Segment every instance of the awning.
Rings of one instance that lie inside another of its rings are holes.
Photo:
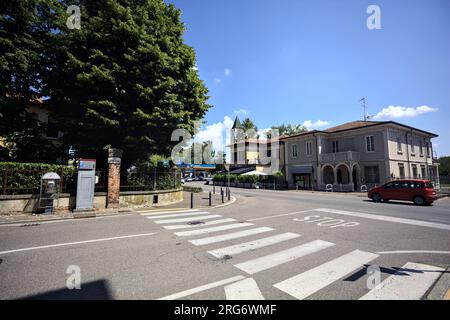
[[[313,173],[313,169],[312,165],[295,165],[297,166],[293,166],[289,167],[289,173],[292,174],[311,174]]]
[[[263,172],[257,171],[252,171],[248,172],[241,175],[255,175],[265,176],[269,175]]]

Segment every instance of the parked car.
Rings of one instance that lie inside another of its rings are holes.
[[[202,180],[204,180],[206,185],[208,185],[212,183],[213,179],[212,177],[206,177]]]
[[[191,182],[195,180],[191,177],[185,177],[184,180],[186,182]]]
[[[372,188],[368,193],[368,197],[372,199],[375,202],[394,200],[413,201],[417,205],[428,205],[434,202],[437,198],[437,194],[430,180],[419,180],[416,179],[412,180],[397,180],[389,182],[379,187]]]

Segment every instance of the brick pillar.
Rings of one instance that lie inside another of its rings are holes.
[[[120,175],[121,159],[123,151],[119,149],[110,148],[108,151],[108,178],[107,201],[107,209],[118,209],[120,205],[119,204],[120,182]]]

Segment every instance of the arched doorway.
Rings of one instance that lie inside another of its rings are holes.
[[[342,164],[341,164],[337,166],[337,183],[340,184],[349,184],[350,180],[350,174],[349,169],[346,165]]]
[[[326,184],[334,184],[334,168],[330,165],[325,165],[322,170],[323,172],[323,183]]]

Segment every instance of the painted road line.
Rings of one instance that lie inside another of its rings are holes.
[[[157,299],[158,300],[173,300],[181,298],[197,293],[228,284],[234,282],[241,280],[246,278],[243,276],[237,276],[235,277],[234,277],[211,283],[180,292],[170,295]]]
[[[97,239],[89,240],[74,242],[63,243],[33,247],[18,249],[3,251],[0,252],[0,255],[4,254],[20,252],[35,250],[51,248],[58,247],[83,244],[91,243],[108,241],[115,240],[140,237],[153,235],[156,233],[146,233],[142,234],[138,234],[123,236]]]
[[[296,238],[301,236],[299,234],[291,233],[285,233],[252,241],[230,246],[222,248],[209,251],[207,252],[217,258],[221,259],[226,255],[233,256],[245,252],[272,245],[278,243]]]
[[[264,217],[257,218],[246,220],[249,221],[249,222],[262,220],[275,218],[280,217],[289,216],[304,213],[311,212],[312,210],[311,208],[310,210],[306,210],[294,212],[283,214],[275,215]]]
[[[423,254],[450,254],[450,251],[445,251],[427,250],[398,250],[396,251],[381,251],[376,253],[379,254],[418,254],[416,253]]]
[[[173,210],[159,211],[153,210],[155,211],[138,211],[136,212],[143,216],[160,215],[165,214],[180,213],[197,212],[200,210],[198,209],[191,209],[181,210],[177,209],[179,210]]]
[[[378,255],[368,252],[356,250],[349,253],[300,274],[276,284],[273,286],[280,290],[298,299],[303,299],[315,293],[336,281],[359,268],[365,264],[377,258]]]
[[[373,214],[356,212],[347,211],[332,209],[322,208],[314,209],[315,211],[338,214],[339,215],[344,215],[375,220],[405,224],[424,227],[428,227],[438,229],[450,230],[450,225],[443,224],[411,219],[393,217]]]
[[[234,265],[236,267],[245,272],[249,274],[254,274],[261,271],[266,270],[279,265],[295,260],[302,257],[322,250],[331,247],[336,244],[329,242],[320,240],[316,240],[311,242],[304,244],[268,255],[254,259]]]
[[[254,225],[251,223],[238,223],[234,224],[230,224],[222,226],[192,230],[179,232],[175,232],[175,235],[182,237],[205,234],[217,232],[233,229],[245,227]]]
[[[154,219],[169,218],[182,217],[189,216],[204,215],[211,214],[208,212],[193,212],[191,213],[187,213],[171,214],[152,216],[147,216],[147,219]]]
[[[190,240],[189,242],[197,246],[210,244],[228,240],[239,238],[247,236],[254,235],[261,233],[272,231],[274,230],[273,228],[265,227],[261,227],[259,228],[251,229],[243,231],[232,233],[221,235],[198,239],[194,240]]]
[[[190,225],[186,224],[176,225],[162,226],[166,229],[169,230],[173,230],[191,228],[197,228],[205,226],[213,225],[231,222],[235,222],[237,220],[230,218],[226,218],[228,219],[224,219],[209,221],[205,222],[201,224]]]
[[[226,296],[226,300],[265,300],[256,282],[253,278],[246,278],[248,279],[241,280],[237,282],[230,284],[224,287],[225,292]]]
[[[185,218],[175,219],[171,219],[157,220],[153,221],[157,224],[174,223],[188,222],[193,221],[200,221],[208,219],[218,218],[219,217],[223,217],[220,215],[205,215],[207,216],[195,217]]]
[[[366,294],[359,299],[361,300],[420,300],[445,270],[441,268],[433,266],[408,262],[394,274],[390,276]]]

